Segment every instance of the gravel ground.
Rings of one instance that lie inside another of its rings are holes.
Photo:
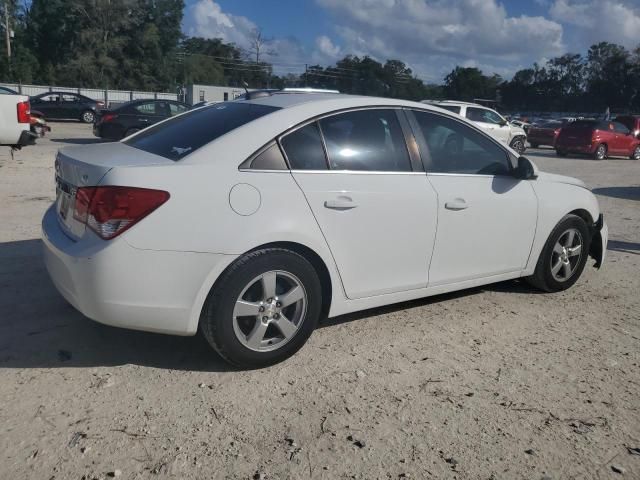
[[[11,157],[4,148],[0,156],[0,479],[187,478],[319,478],[509,479],[640,478],[640,446],[640,162],[624,160],[557,159],[549,149],[530,150],[527,154],[544,170],[583,178],[596,192],[610,227],[609,257],[601,272],[589,268],[572,290],[556,294],[540,294],[516,281],[359,313],[324,322],[303,350],[283,364],[257,371],[233,371],[211,352],[201,337],[181,338],[121,330],[100,325],[81,316],[58,295],[48,278],[41,259],[40,218],[54,198],[53,163],[55,150],[67,144],[94,142],[89,126],[55,122],[51,136]]]

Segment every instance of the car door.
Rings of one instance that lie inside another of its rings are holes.
[[[474,128],[454,118],[432,112],[412,111],[412,124],[416,133],[428,178],[438,195],[438,228],[429,273],[429,286],[443,285],[521,271],[527,263],[535,233],[537,216],[537,200],[530,182],[516,179],[512,174],[513,168],[506,150],[493,140]]]
[[[466,114],[467,118],[475,123],[482,129],[488,132],[492,136],[502,142],[508,144],[510,140],[510,129],[507,122],[499,115],[491,110],[477,107],[467,107]]]
[[[69,93],[60,94],[61,100],[59,104],[59,118],[69,119],[73,119],[80,118],[80,114],[81,106],[79,97],[77,95]]]
[[[138,103],[132,106],[131,117],[127,119],[129,124],[127,127],[129,129],[133,128],[138,129],[142,129],[157,122],[163,118],[156,113],[156,102],[152,101]]]
[[[434,241],[437,221],[437,198],[414,152],[409,153],[404,135],[409,131],[401,127],[401,121],[406,121],[401,110],[387,109],[364,109],[331,115],[297,129],[281,138],[281,144],[286,155],[294,178],[302,190],[329,246],[339,271],[347,298],[354,299],[427,287],[428,279],[428,266]]]
[[[38,111],[42,112],[46,119],[53,119],[60,118],[60,110],[59,101],[60,95],[56,93],[51,93],[35,98],[31,103],[31,108]]]
[[[610,153],[614,153],[620,155],[630,155],[636,142],[636,140],[631,134],[630,130],[626,126],[619,122],[613,122],[614,137],[613,144],[610,148]]]

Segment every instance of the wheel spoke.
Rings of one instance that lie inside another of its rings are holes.
[[[294,287],[285,294],[279,298],[283,308],[284,308],[304,298],[304,290],[299,286],[297,285]]]
[[[277,273],[272,271],[273,272],[268,272],[264,274],[261,278],[263,290],[264,299],[273,298],[276,294],[276,281]]]
[[[251,332],[247,336],[247,341],[248,345],[252,348],[259,348],[261,345],[261,343],[264,338],[268,325],[265,324],[258,320],[255,323],[254,327]]]
[[[559,243],[561,242],[557,242],[554,247],[554,252],[560,255],[563,253],[563,246]]]
[[[289,338],[294,335],[297,329],[296,325],[294,324],[283,315],[282,314],[277,321],[274,321],[274,323],[284,336],[285,338]]]
[[[559,258],[556,263],[552,266],[552,272],[555,276],[558,273],[563,264],[563,263]]]
[[[575,235],[575,230],[572,229],[567,232],[567,236],[565,246],[569,247],[573,246],[574,239]]]
[[[565,280],[569,278],[571,275],[571,267],[570,263],[563,263],[562,265],[563,271],[563,275]]]
[[[233,315],[234,317],[247,316],[257,316],[259,313],[260,304],[258,303],[251,302],[240,299],[236,302]]]
[[[579,244],[572,248],[569,248],[568,251],[568,255],[571,257],[579,255],[581,252],[582,245]]]

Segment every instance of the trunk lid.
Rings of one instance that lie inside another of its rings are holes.
[[[119,142],[95,145],[77,146],[64,148],[59,151],[55,160],[56,210],[58,219],[61,226],[67,235],[73,239],[79,239],[85,232],[85,224],[73,218],[77,189],[82,187],[99,185],[103,177],[113,168],[125,168],[129,166],[137,166],[167,164],[174,164],[171,160],[133,148]]]

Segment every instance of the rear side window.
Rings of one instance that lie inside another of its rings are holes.
[[[629,133],[629,129],[624,125],[621,123],[617,122],[613,122],[614,129],[616,133],[628,134]]]
[[[228,103],[220,103],[188,112],[183,115],[151,127],[125,142],[130,146],[177,161],[225,134],[256,119],[280,109],[277,107],[239,102],[230,102]]]
[[[321,138],[316,122],[300,128],[282,138],[281,143],[290,165],[290,168],[294,170],[327,170],[327,165]]]
[[[144,103],[133,106],[134,111],[139,114],[152,116],[156,115],[156,104],[152,102],[148,102],[150,103]]]
[[[404,172],[412,170],[409,156],[403,133],[395,111],[384,109],[372,109],[344,113],[331,116],[320,120],[320,124],[326,145],[330,169],[335,170],[376,171],[397,171]]]
[[[494,124],[499,124],[503,122],[503,119],[496,113],[490,110],[482,109],[480,108],[468,107],[466,112],[466,116],[469,120],[477,122],[487,123]]]

